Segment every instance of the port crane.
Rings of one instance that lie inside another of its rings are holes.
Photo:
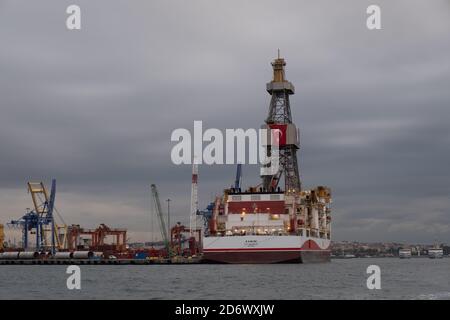
[[[27,212],[20,219],[11,221],[8,225],[10,227],[17,227],[22,229],[22,238],[23,246],[26,251],[29,247],[29,234],[35,234],[35,249],[40,251],[49,249],[53,255],[58,250],[65,248],[67,238],[67,227],[65,223],[58,225],[55,220],[54,214],[56,211],[55,205],[56,191],[56,181],[54,178],[52,182],[50,194],[48,192],[43,183],[28,182],[28,191],[31,195],[34,208],[33,210],[27,209]]]
[[[158,217],[161,233],[166,250],[169,258],[171,257],[171,251],[169,239],[161,207],[159,196],[156,185],[152,183],[151,188],[153,204],[153,209],[155,210],[156,214]]]

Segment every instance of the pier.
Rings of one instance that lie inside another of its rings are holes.
[[[191,258],[177,257],[170,259],[163,258],[151,259],[10,259],[0,260],[0,265],[169,265],[192,264],[198,264],[202,263],[202,258]]]

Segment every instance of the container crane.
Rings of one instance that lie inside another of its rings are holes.
[[[52,255],[56,252],[57,249],[61,249],[64,247],[66,234],[61,237],[60,230],[66,230],[67,226],[61,226],[57,225],[54,218],[56,190],[56,180],[53,178],[50,195],[47,191],[43,183],[28,182],[28,190],[32,197],[34,208],[34,210],[28,210],[22,218],[10,222],[7,226],[14,227],[18,227],[22,229],[22,238],[23,246],[25,250],[29,248],[29,232],[35,235],[35,250],[44,250],[50,248]]]

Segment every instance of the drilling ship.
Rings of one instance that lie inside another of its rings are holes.
[[[279,56],[272,62],[273,72],[273,80],[266,85],[267,92],[271,95],[269,113],[262,128],[278,132],[276,144],[269,140],[265,145],[267,156],[277,148],[279,159],[278,169],[273,173],[260,176],[262,180],[260,185],[243,190],[239,183],[240,164],[238,167],[237,179],[233,187],[225,190],[223,196],[217,197],[210,206],[206,233],[203,239],[203,261],[211,263],[292,263],[325,262],[330,260],[331,224],[331,192],[328,187],[319,186],[309,190],[302,190],[297,159],[300,138],[299,131],[292,120],[289,96],[295,93],[294,85],[285,79],[285,60]]]

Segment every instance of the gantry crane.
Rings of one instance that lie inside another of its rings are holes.
[[[80,245],[80,240],[85,237],[90,237],[90,245],[88,249],[98,251],[113,250],[117,252],[121,252],[126,250],[126,240],[127,229],[113,229],[104,224],[100,224],[96,229],[86,229],[79,226],[81,225],[72,225],[68,227],[68,243],[67,248],[70,250],[79,250],[78,246]],[[113,244],[106,244],[105,239],[109,236],[113,236]]]
[[[32,210],[29,209],[20,219],[11,221],[7,226],[14,227],[18,227],[22,229],[22,238],[23,246],[26,251],[29,247],[29,233],[35,234],[35,250],[46,250],[50,249],[53,255],[57,250],[65,248],[66,242],[67,227],[65,224],[61,225],[56,224],[54,216],[55,210],[56,184],[56,180],[53,178],[50,195],[42,182],[37,183],[33,182],[28,182],[28,190],[32,197],[34,209]]]

